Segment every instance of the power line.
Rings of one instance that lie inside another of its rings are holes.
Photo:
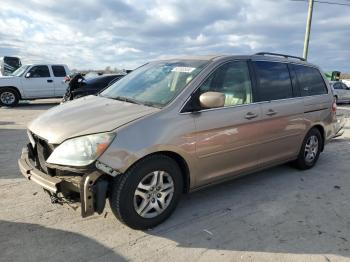
[[[322,4],[334,5],[345,6],[349,6],[350,8],[350,4],[335,2],[324,1],[314,0],[314,2]],[[307,2],[307,0],[290,0],[288,1],[299,2]],[[350,0],[346,0],[348,1]]]
[[[350,4],[341,3],[335,2],[321,1],[313,1],[315,2],[325,4],[334,5],[349,6],[350,6]]]

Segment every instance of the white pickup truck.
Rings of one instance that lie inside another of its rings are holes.
[[[20,100],[29,100],[45,98],[49,98],[62,97],[66,91],[68,85],[63,81],[66,75],[70,74],[68,67],[66,65],[58,64],[33,64],[31,65],[24,65],[16,70],[11,76],[6,76],[0,77],[0,106],[16,106]]]

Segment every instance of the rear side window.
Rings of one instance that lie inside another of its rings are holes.
[[[294,70],[295,70],[300,87],[302,96],[307,96],[316,95],[327,94],[327,88],[325,83],[320,73],[317,69],[310,67],[299,65],[293,65]]]
[[[59,65],[53,65],[52,67],[53,73],[55,77],[65,77],[67,75],[64,67]]]
[[[273,100],[284,99],[293,97],[293,90],[290,76],[287,64],[275,62],[259,61],[254,62],[256,70],[259,89],[259,93],[260,101],[268,101]]]

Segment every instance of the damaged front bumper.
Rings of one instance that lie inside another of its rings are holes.
[[[43,172],[36,167],[34,162],[30,157],[30,151],[28,148],[32,145],[28,144],[27,148],[23,148],[22,151],[21,157],[18,161],[19,168],[24,177],[39,185],[50,194],[51,198],[59,199],[61,194],[63,198],[67,198],[71,195],[79,196],[75,199],[81,203],[81,213],[82,217],[86,217],[92,215],[96,212],[100,214],[103,212],[105,205],[110,176],[96,169],[92,169],[80,176],[78,175],[51,176]]]

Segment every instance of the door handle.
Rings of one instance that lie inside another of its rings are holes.
[[[246,119],[252,119],[257,117],[258,115],[257,114],[252,112],[248,112],[245,116]]]
[[[54,81],[52,79],[48,79],[47,81],[48,83],[52,83]]]
[[[271,109],[269,109],[267,113],[266,114],[266,115],[271,116],[278,114],[277,113],[277,112]]]

